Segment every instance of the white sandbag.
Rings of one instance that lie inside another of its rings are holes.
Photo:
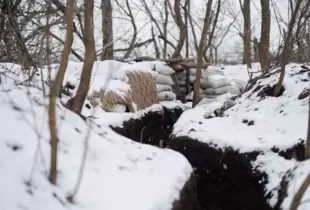
[[[207,78],[203,79],[201,79],[201,87],[205,89],[211,87],[216,89],[222,87],[224,87],[230,85],[230,81],[222,75],[212,75]]]
[[[196,76],[194,76],[190,75],[190,79],[189,77],[190,83],[195,83],[196,80]]]
[[[186,74],[185,71],[181,71],[183,72],[178,72],[175,74],[178,81],[179,80],[184,80],[186,78]]]
[[[181,87],[185,87],[186,85],[186,81],[184,80],[178,80],[178,85]]]
[[[157,71],[159,74],[166,75],[173,75],[171,74],[175,73],[175,71],[164,63],[162,62],[154,62],[154,65],[153,70]]]
[[[172,85],[174,84],[174,83],[170,75],[155,74],[155,80],[156,84]]]
[[[223,110],[227,110],[235,105],[235,102],[233,100],[229,99],[227,99],[222,107]]]
[[[217,95],[216,90],[215,88],[208,88],[202,91],[203,94],[212,95]]]
[[[179,87],[180,93],[181,93],[185,94],[186,92],[186,87]]]
[[[156,87],[157,93],[167,91],[172,91],[172,87],[170,85],[160,84],[156,84]]]
[[[201,101],[195,106],[200,106],[206,104],[208,104],[216,100],[214,99],[206,98],[202,98]]]
[[[208,66],[207,68],[202,70],[202,78],[208,78],[209,76],[216,75],[224,75],[224,72],[222,71],[220,67],[212,66]]]
[[[186,96],[186,100],[188,101],[192,101],[193,99],[193,91],[192,91],[187,95]]]
[[[190,75],[195,76],[196,76],[196,69],[193,68],[189,69],[189,71]]]
[[[239,87],[230,85],[231,86],[227,86],[214,89],[216,88],[208,88],[203,91],[204,94],[211,95],[219,95],[227,93],[235,94],[239,94],[241,93],[241,89]]]
[[[126,112],[126,106],[122,104],[115,104],[117,105],[113,105],[109,111],[112,112],[122,113]]]
[[[157,94],[158,96],[158,100],[161,101],[171,101],[176,100],[176,94],[171,91],[163,91],[165,92],[161,92]]]
[[[206,98],[213,99],[218,97],[219,95],[205,94],[201,94],[201,98]]]
[[[174,73],[174,70],[168,66],[167,66],[165,62],[155,61],[143,61],[145,62],[141,62],[133,63],[129,65],[129,69],[133,70],[136,69],[146,69],[146,70],[165,75],[170,75]]]
[[[230,85],[234,86],[239,87],[239,88],[242,92],[245,88],[247,84],[247,81],[240,80],[236,79],[234,79],[230,81]]]
[[[231,86],[227,86],[219,88],[216,89],[216,93],[215,94],[219,95],[227,93],[236,94],[240,94],[242,90],[237,86],[235,86],[229,85]]]

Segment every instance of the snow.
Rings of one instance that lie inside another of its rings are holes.
[[[263,86],[276,84],[280,74],[276,74],[266,79],[261,80],[249,91],[235,101],[236,105],[226,111],[224,117],[219,117],[208,119],[215,109],[221,108],[225,102],[225,98],[220,98],[209,103],[184,112],[174,126],[173,135],[178,136],[188,136],[199,141],[213,145],[214,147],[225,148],[229,147],[241,153],[255,151],[268,151],[274,147],[284,150],[289,148],[305,139],[307,129],[308,99],[297,100],[298,95],[304,90],[308,88],[308,82],[303,82],[303,79],[308,79],[307,72],[303,74],[295,74],[302,69],[300,64],[289,64],[286,69],[286,75],[284,81],[284,85],[286,89],[282,97],[267,97],[263,99],[257,96],[258,92],[252,91],[260,85]]]
[[[258,156],[256,160],[252,162],[253,168],[261,173],[266,173],[267,175],[267,184],[263,187],[265,187],[265,196],[266,196],[270,193],[271,196],[267,201],[271,207],[273,207],[277,204],[279,196],[278,193],[278,188],[282,179],[282,178],[286,173],[287,171],[291,169],[298,164],[296,160],[288,160],[282,157],[275,153],[271,152],[266,152],[268,153],[261,154]]]
[[[109,91],[116,93],[118,95],[123,97],[124,99],[127,96],[131,89],[129,84],[125,82],[120,80],[110,79],[109,79],[106,86],[105,87],[101,87],[101,90],[105,92],[111,92]]]
[[[40,88],[32,88],[14,84],[26,79],[18,65],[7,63],[0,65],[0,74],[2,83],[0,91],[0,112],[2,117],[0,121],[2,130],[0,141],[0,174],[4,175],[0,182],[0,201],[2,209],[76,209],[129,209],[158,210],[171,209],[173,202],[179,198],[179,193],[192,172],[192,168],[184,156],[174,151],[137,143],[113,132],[108,126],[122,127],[124,121],[131,119],[138,119],[150,112],[163,112],[163,107],[170,108],[180,107],[185,111],[174,126],[172,135],[189,137],[219,148],[231,148],[242,153],[259,151],[260,155],[252,163],[253,169],[266,174],[265,194],[271,207],[277,205],[279,185],[283,176],[291,169],[293,176],[289,184],[288,194],[282,205],[282,209],[288,209],[294,194],[310,170],[310,161],[300,162],[293,160],[287,160],[270,151],[273,146],[283,151],[304,140],[307,132],[308,112],[308,97],[301,100],[297,99],[301,92],[309,88],[308,79],[308,72],[300,73],[301,64],[288,64],[284,81],[285,91],[281,97],[258,96],[259,92],[268,85],[274,85],[278,80],[279,74],[260,80],[252,89],[236,99],[235,105],[226,111],[223,117],[215,117],[214,111],[228,106],[230,98],[235,95],[229,93],[221,95],[213,99],[205,99],[195,108],[191,110],[191,103],[183,104],[177,101],[162,102],[135,113],[122,113],[126,107],[117,104],[112,112],[105,112],[99,106],[88,109],[84,107],[81,113],[88,118],[86,123],[78,116],[65,109],[58,100],[57,105],[57,117],[59,137],[59,173],[57,186],[52,186],[47,179],[50,152],[47,107],[48,100],[44,97]],[[126,71],[148,71],[158,75],[160,62],[146,62],[130,64],[116,61],[94,62],[92,79],[89,93],[102,90],[115,92],[120,95],[131,89],[126,82]],[[249,76],[245,66],[234,66],[210,67],[211,73],[221,71],[225,77],[243,87]],[[76,183],[85,141],[90,130],[87,160],[81,187],[75,199],[75,203],[71,204],[66,201],[66,196],[72,192]],[[69,62],[64,84],[68,81],[77,87],[83,64],[78,62]],[[52,79],[57,71],[58,64],[52,64]],[[252,73],[257,76],[259,67],[253,64]],[[35,84],[39,87],[41,75],[37,75]],[[304,201],[310,198],[310,189],[303,198]],[[310,208],[309,205],[301,205],[299,210]],[[46,69],[42,69],[43,77],[47,79]],[[40,141],[40,150],[36,149]]]
[[[269,153],[262,154],[258,156],[256,161],[253,162],[253,166],[259,171],[267,174],[268,183],[265,186],[265,191],[266,195],[270,192],[271,196],[268,202],[272,208],[277,204],[279,197],[280,184],[283,179],[288,182],[287,191],[287,195],[285,196],[280,208],[284,210],[289,209],[293,199],[303,182],[310,173],[310,160],[306,160],[298,163],[295,159],[289,160],[285,159],[274,153],[268,152]],[[305,193],[297,210],[306,210],[310,208],[309,200],[310,198],[310,189],[308,188]]]
[[[288,209],[290,206],[293,199],[295,195],[306,178],[310,173],[310,160],[309,160],[298,163],[295,168],[291,169],[291,175],[289,184],[287,190],[287,196],[284,200],[281,206],[282,209]],[[298,210],[306,210],[310,208],[309,200],[310,198],[310,191],[309,186],[301,200]]]
[[[139,210],[166,210],[171,209],[173,202],[178,199],[180,191],[192,173],[192,168],[183,155],[168,149],[162,149],[148,145],[138,143],[117,134],[104,124],[99,126],[90,119],[85,123],[80,117],[64,108],[58,100],[56,114],[59,141],[58,166],[58,181],[56,187],[50,184],[47,177],[50,161],[50,150],[47,107],[48,99],[43,97],[42,91],[38,88],[14,85],[14,80],[7,77],[6,82],[1,83],[0,100],[1,127],[0,150],[0,172],[1,176],[0,185],[0,197],[1,209],[17,210],[22,209],[40,210],[44,209],[59,210],[70,209],[74,210],[83,209],[95,210],[99,209],[112,210],[132,209]],[[72,192],[76,184],[85,142],[88,142],[86,162],[82,182],[73,204],[66,201],[66,196]],[[71,68],[65,78],[75,80],[73,76],[81,66],[70,62]],[[120,113],[116,113],[115,118],[124,116]],[[136,113],[136,118],[144,113]],[[105,75],[104,69],[100,69]]]

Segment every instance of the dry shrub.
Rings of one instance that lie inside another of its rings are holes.
[[[129,80],[128,82],[131,88],[131,92],[132,100],[137,106],[137,110],[143,109],[148,107],[159,102],[158,99],[155,80],[152,74],[153,73],[148,72],[136,71],[131,71],[126,73],[127,77],[128,76]]]

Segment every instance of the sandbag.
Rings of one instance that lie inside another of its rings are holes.
[[[192,76],[196,76],[196,69],[192,68],[193,69],[189,69],[189,74]]]
[[[159,74],[166,75],[173,75],[171,74],[175,73],[175,71],[164,63],[160,62],[156,62],[156,64],[154,61],[155,64],[153,68],[153,70],[157,71]]]
[[[185,94],[186,94],[186,87],[179,87],[180,93]]]
[[[178,84],[181,88],[181,86],[184,87],[186,86],[186,81],[184,80],[178,80]]]
[[[183,72],[179,72],[175,73],[177,80],[182,80],[186,79],[186,75],[185,71],[181,71]]]
[[[229,85],[231,86],[227,86],[216,89],[216,94],[223,94],[227,93],[236,94],[240,94],[242,90],[237,86],[235,86]]]
[[[186,96],[186,100],[188,101],[192,101],[193,99],[193,91],[192,91],[187,95]]]
[[[190,83],[195,83],[196,79],[196,76],[190,75],[190,79],[189,77]]]
[[[155,74],[155,80],[156,84],[172,85],[174,84],[173,80],[172,80],[171,76],[167,75],[157,74]]]
[[[247,81],[240,80],[236,79],[230,81],[230,85],[236,86],[240,88],[241,91],[245,91],[244,90],[247,84]]]
[[[240,94],[242,90],[241,91],[239,87],[230,85],[231,86],[227,86],[215,89],[216,88],[208,88],[203,91],[204,94],[211,95],[219,95],[227,93],[236,94]]]
[[[166,91],[158,93],[158,100],[161,101],[171,101],[176,100],[176,94],[171,91]]]
[[[200,96],[200,98],[204,98],[213,99],[218,97],[219,95],[205,94],[203,92]]]
[[[228,79],[221,75],[212,75],[207,78],[203,79],[200,80],[201,84],[201,87],[204,89],[209,88],[213,88],[218,89],[216,88],[224,87],[230,85],[230,83]]]
[[[204,98],[201,98],[200,102],[195,106],[199,106],[207,104],[212,102],[216,100],[214,99],[213,99],[202,97]]]
[[[216,93],[216,89],[214,88],[208,88],[202,91],[203,94],[212,95],[218,95]]]
[[[126,106],[123,104],[116,104],[114,105],[113,105],[109,111],[111,112],[115,112],[122,113],[126,112]]]
[[[202,70],[202,78],[208,78],[209,76],[216,75],[224,75],[224,72],[222,71],[220,67],[212,66],[208,66],[207,68]]]
[[[158,73],[164,75],[170,75],[174,73],[175,72],[173,69],[166,65],[166,63],[157,61],[145,61],[143,62],[139,62],[130,64],[127,68],[132,69],[143,69],[150,70],[155,73]]]
[[[157,93],[167,91],[172,91],[172,87],[169,85],[160,84],[156,84],[156,87]]]

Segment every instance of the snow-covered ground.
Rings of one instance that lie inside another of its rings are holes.
[[[292,64],[287,67],[287,73],[284,81],[284,85],[286,89],[282,97],[269,97],[263,98],[256,95],[261,91],[252,91],[260,85],[263,87],[276,84],[278,80],[279,74],[274,75],[257,83],[252,90],[244,94],[235,101],[236,105],[226,111],[224,117],[218,117],[210,119],[205,119],[216,109],[221,107],[226,99],[214,101],[210,103],[185,112],[174,126],[174,135],[179,136],[185,135],[204,142],[213,144],[219,147],[230,147],[241,152],[248,152],[256,150],[268,150],[275,146],[280,149],[286,149],[291,147],[300,141],[305,139],[307,126],[308,100],[307,98],[300,100],[297,99],[300,93],[309,86],[308,82],[301,81],[308,78],[308,73],[291,75],[300,71],[301,69],[300,65]]]
[[[293,159],[289,160],[285,159],[274,153],[269,152],[258,156],[257,160],[253,162],[253,166],[258,170],[267,174],[268,182],[265,189],[266,196],[270,196],[269,203],[273,208],[276,205],[280,198],[284,199],[282,203],[278,204],[282,210],[290,209],[290,206],[294,197],[300,188],[300,187],[304,181],[310,173],[310,160],[299,162]],[[306,210],[310,208],[310,202],[309,204],[310,194],[310,189],[309,186],[301,200],[298,210]],[[285,187],[280,188],[282,182],[288,185]],[[281,192],[281,195],[278,193]]]
[[[58,101],[57,110],[57,117],[59,133],[59,173],[57,186],[50,185],[47,178],[50,154],[48,120],[46,107],[47,99],[43,97],[42,89],[15,85],[13,81],[23,81],[27,78],[21,76],[19,65],[4,64],[0,70],[1,79],[0,92],[0,112],[2,117],[0,121],[2,132],[0,136],[0,173],[3,177],[0,181],[0,209],[83,209],[81,208],[114,210],[131,209],[171,209],[173,201],[179,198],[179,193],[192,172],[192,167],[182,155],[173,151],[140,144],[118,135],[108,128],[109,125],[118,125],[129,118],[142,116],[150,110],[160,110],[162,105],[155,105],[137,113],[107,113],[99,107],[83,110],[84,115],[94,117],[89,119],[87,124],[79,117],[67,110]],[[227,98],[220,98],[212,102],[184,112],[174,127],[173,134],[177,136],[185,135],[221,148],[229,147],[241,152],[262,151],[261,155],[253,163],[253,168],[267,173],[268,183],[265,187],[266,194],[271,193],[269,204],[274,207],[278,200],[277,189],[282,177],[288,169],[294,170],[288,190],[288,196],[282,205],[282,209],[287,209],[296,191],[309,171],[309,161],[300,163],[295,160],[286,160],[269,150],[273,147],[285,150],[306,139],[308,112],[308,97],[298,99],[300,93],[309,88],[309,77],[307,71],[300,73],[301,64],[288,64],[284,83],[285,91],[281,97],[257,96],[265,86],[277,84],[279,73],[268,78],[261,80],[249,91],[236,100],[236,104],[225,112],[223,117],[211,117],[215,109],[222,107]],[[90,91],[100,89],[117,70],[127,68],[128,64],[116,62],[95,62]],[[77,195],[75,204],[71,204],[66,201],[66,196],[71,193],[75,186],[86,140],[89,144],[85,169],[81,187]],[[237,66],[223,66],[224,75],[232,79],[247,80],[249,75],[243,65]],[[64,80],[78,86],[80,72],[82,68],[81,63],[70,62]],[[164,106],[176,106],[178,102],[165,102]],[[52,67],[54,76],[59,65],[54,64]],[[40,87],[40,75],[38,75],[35,84]],[[309,189],[303,200],[310,199]],[[256,63],[251,71],[256,72],[258,68]],[[307,209],[307,205],[303,205],[300,210]],[[47,79],[47,73],[43,72],[43,77]],[[190,105],[179,105],[188,109]]]
[[[242,153],[256,151],[262,152],[252,164],[254,169],[267,174],[267,183],[265,186],[266,197],[271,196],[268,200],[269,204],[273,207],[277,204],[279,198],[278,192],[283,175],[290,169],[292,175],[287,179],[289,182],[287,191],[288,195],[281,205],[281,209],[288,209],[294,196],[305,178],[309,173],[309,161],[299,162],[295,159],[287,160],[270,150],[274,147],[284,151],[305,140],[307,132],[308,121],[309,97],[306,92],[309,88],[309,70],[303,68],[301,64],[289,64],[286,68],[286,74],[283,83],[285,90],[282,96],[276,97],[263,95],[261,91],[269,85],[271,87],[277,83],[279,78],[279,72],[266,79],[259,80],[255,86],[236,100],[234,106],[226,111],[223,117],[214,117],[213,111],[222,107],[227,98],[220,98],[208,104],[202,105],[183,113],[177,122],[174,126],[173,135],[178,136],[188,136],[218,148],[231,148]],[[237,79],[247,78],[241,71],[246,69],[241,66],[225,66],[225,74]],[[308,189],[298,210],[304,210],[309,209],[310,190]],[[301,98],[301,92],[306,93]]]
[[[88,209],[123,210],[129,209],[142,210],[171,210],[174,201],[179,199],[180,192],[192,172],[192,168],[183,155],[168,149],[161,149],[151,146],[138,143],[117,134],[106,126],[97,126],[89,120],[88,125],[78,116],[64,108],[58,100],[57,107],[57,118],[59,143],[58,164],[58,181],[56,187],[50,184],[47,177],[50,163],[50,149],[47,107],[48,99],[43,97],[42,89],[15,85],[14,81],[24,81],[17,75],[1,68],[0,103],[0,125],[1,129],[0,140],[0,209],[9,210],[29,209],[34,210]],[[87,153],[85,167],[81,184],[73,204],[67,202],[66,196],[72,193],[77,181],[83,153],[87,147]],[[18,66],[11,66],[11,71],[18,72]]]

